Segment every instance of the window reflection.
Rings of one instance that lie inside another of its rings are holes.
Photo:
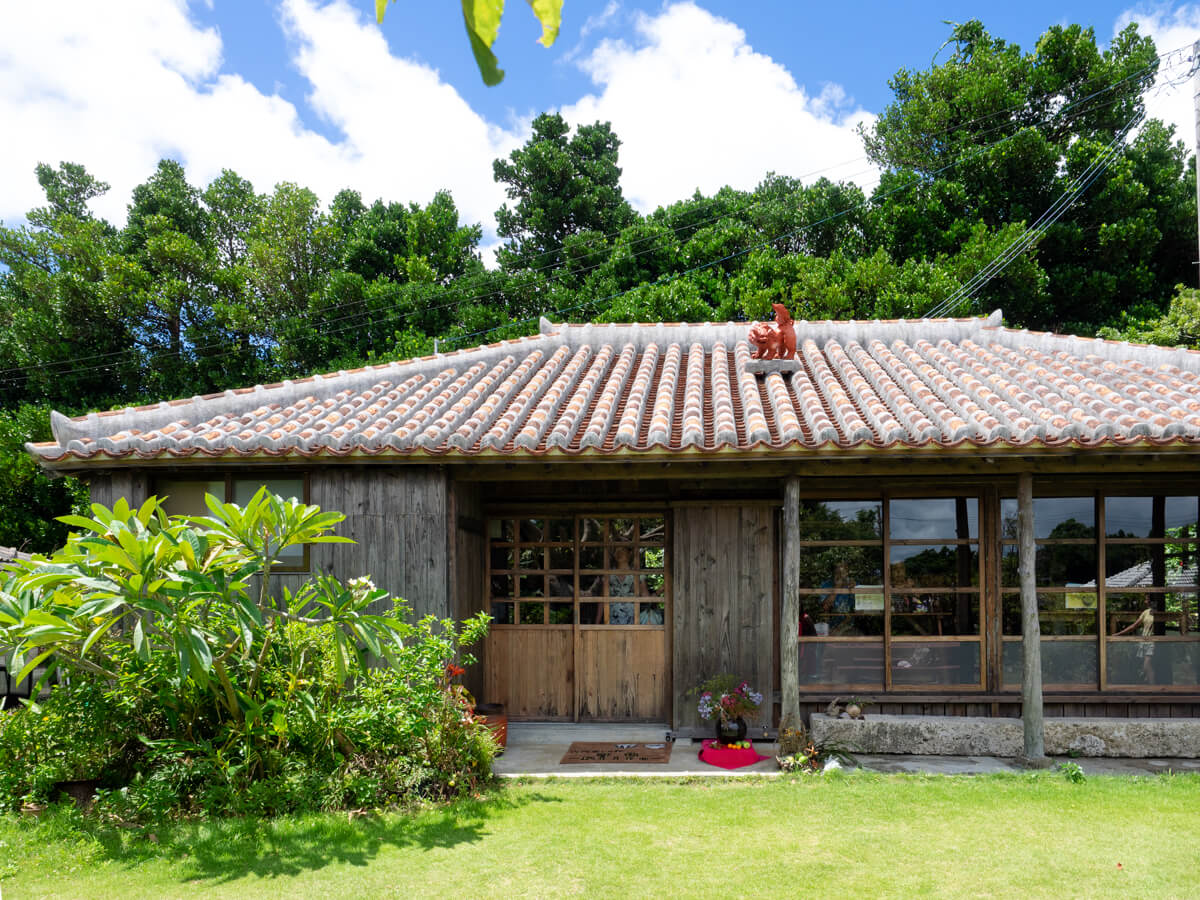
[[[799,534],[803,540],[872,540],[882,537],[882,504],[879,500],[825,501],[801,500]]]
[[[1094,538],[1096,534],[1095,523],[1095,501],[1092,496],[1079,497],[1053,498],[1035,497],[1033,503],[1035,539]],[[1018,511],[1016,498],[1008,498],[1001,501],[1001,536],[1005,539],[1014,540],[1018,539]]]
[[[1184,537],[1197,535],[1197,498],[1193,496],[1116,497],[1110,496],[1105,499],[1105,530],[1108,537],[1121,538],[1147,538],[1177,536]]]
[[[892,539],[930,541],[974,538],[978,536],[978,500],[973,497],[950,498],[896,499],[891,500],[889,510],[890,532]]]
[[[935,546],[901,545],[892,547],[891,581],[893,591],[901,591],[914,587],[968,587],[977,586],[979,582],[979,547],[972,545],[945,545]]]

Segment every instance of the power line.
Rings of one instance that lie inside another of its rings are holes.
[[[1114,138],[1094,161],[1068,185],[1063,194],[1020,236],[951,295],[924,314],[924,318],[933,318],[953,312],[961,303],[998,274],[1027,249],[1039,240],[1049,227],[1059,220],[1075,203],[1086,189],[1107,169],[1120,150],[1120,145],[1126,134],[1144,118],[1144,112],[1139,111]]]

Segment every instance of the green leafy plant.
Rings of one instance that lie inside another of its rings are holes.
[[[27,560],[0,590],[0,646],[11,647],[18,679],[30,678],[37,667],[68,674],[67,684],[53,688],[49,702],[19,710],[6,723],[15,775],[5,790],[8,802],[45,782],[49,771],[33,756],[43,715],[71,709],[78,735],[90,735],[95,761],[118,761],[127,791],[105,797],[113,815],[152,815],[165,806],[244,812],[335,806],[369,797],[376,804],[412,791],[439,796],[474,787],[489,774],[495,748],[485,727],[473,722],[466,693],[452,678],[473,660],[463,650],[485,633],[488,619],[483,613],[462,625],[430,617],[412,623],[409,604],[397,597],[387,613],[374,612],[387,595],[365,577],[346,582],[321,574],[276,598],[269,595],[270,570],[291,546],[347,540],[329,533],[343,516],[260,491],[243,507],[206,497],[211,516],[169,517],[154,497],[135,510],[121,500],[111,509],[93,504],[93,517],[63,517],[76,531],[52,558]],[[122,723],[116,732],[101,729],[102,720]]]
[[[1080,765],[1072,761],[1058,763],[1054,770],[1072,783],[1079,784],[1086,781],[1086,774]]]

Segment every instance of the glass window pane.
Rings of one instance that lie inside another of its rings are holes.
[[[510,602],[498,602],[492,601],[490,613],[493,620],[493,624],[514,624],[514,604]]]
[[[978,685],[980,681],[980,643],[973,641],[952,641],[948,642],[893,642],[891,646],[892,682],[894,686],[931,685],[935,684],[954,685]]]
[[[633,542],[636,531],[636,520],[627,518],[614,518],[609,521],[609,540],[613,542]]]
[[[605,618],[605,608],[606,604],[594,602],[579,603],[580,617],[580,624],[604,624]]]
[[[978,500],[974,497],[907,499],[891,500],[889,512],[891,537],[898,540],[937,540],[974,538],[978,536]]]
[[[625,571],[629,571],[636,568],[635,548],[630,544],[618,544],[607,548],[607,566],[612,569]]]
[[[1200,641],[1194,640],[1109,640],[1106,652],[1109,684],[1135,686],[1184,686],[1193,687],[1200,684]]]
[[[816,637],[846,637],[883,635],[884,613],[881,593],[872,593],[863,595],[853,593],[837,594],[808,594],[800,597],[802,619],[806,615]]]
[[[539,575],[521,576],[519,580],[519,596],[526,597],[541,597],[545,596],[545,576]]]
[[[609,617],[609,624],[616,625],[627,625],[634,624],[634,612],[635,604],[630,602],[615,602],[610,604]]]
[[[602,542],[605,538],[605,525],[604,520],[593,518],[584,518],[580,522],[579,540],[583,542]]]
[[[1095,505],[1093,497],[1071,497],[1067,498],[1033,498],[1035,538],[1040,539],[1095,538]],[[1017,526],[1018,511],[1016,499],[1010,498],[1001,500],[1002,538],[1014,540],[1018,539]]]
[[[549,548],[549,553],[550,567],[553,569],[568,570],[572,570],[574,566],[574,551],[572,547],[568,546],[566,547],[553,547]]]
[[[519,538],[521,542],[532,543],[541,542],[545,540],[545,520],[537,518],[519,520]]]
[[[659,573],[642,575],[638,576],[639,583],[638,596],[663,596],[665,587],[665,575]]]
[[[573,603],[550,603],[548,613],[549,624],[568,625],[573,623],[574,607]]]
[[[570,575],[548,575],[549,596],[556,597],[572,597],[574,594],[574,578]]]
[[[574,523],[573,519],[553,519],[548,521],[548,540],[554,542],[572,542],[574,539]]]
[[[514,551],[510,548],[492,547],[490,551],[490,562],[492,570],[510,570],[514,568]]]
[[[1146,497],[1110,497],[1105,498],[1105,514],[1106,534],[1110,537],[1194,537],[1197,533],[1197,498],[1192,496]],[[1156,517],[1161,517],[1161,521],[1156,524]]]
[[[1044,586],[1063,587],[1079,585],[1090,585],[1095,588],[1097,568],[1097,551],[1095,546],[1064,544],[1053,545],[1037,544],[1036,548],[1035,569],[1035,583],[1040,587]],[[1002,550],[1001,567],[1001,584],[1006,587],[1019,587],[1019,547],[1007,544]]]
[[[851,688],[870,690],[882,689],[883,675],[883,645],[881,641],[840,641],[824,640],[818,637],[807,637],[801,640],[799,650],[799,672],[801,682],[809,686],[830,686],[840,690]]]
[[[1043,635],[1067,636],[1072,635],[1094,635],[1098,633],[1098,622],[1097,615],[1098,595],[1094,587],[1061,593],[1041,593],[1037,595],[1039,611],[1039,625]],[[1023,634],[1021,611],[1021,602],[1019,594],[1006,594],[1002,599],[1002,625],[1004,635],[1019,636]]]
[[[596,570],[604,568],[605,556],[603,547],[592,547],[586,546],[580,548],[579,554],[580,560],[580,568],[588,570]]]
[[[1197,637],[1196,593],[1171,591],[1164,593],[1106,593],[1107,632],[1110,637],[1122,632],[1129,637],[1182,636]],[[1150,617],[1142,618],[1147,608],[1150,612]]]
[[[893,595],[891,625],[893,635],[914,636],[934,636],[979,635],[979,619],[980,599],[978,594],[929,594],[907,595]]]
[[[519,624],[526,625],[544,624],[545,604],[536,602],[520,602],[519,607],[520,620]]]
[[[861,547],[853,546],[819,547],[807,546],[800,548],[800,586],[804,588],[841,587],[845,586],[852,587],[857,584],[881,584],[883,579],[883,547]]]
[[[829,501],[802,500],[800,506],[800,537],[805,540],[874,540],[882,537],[882,503],[878,500]]]
[[[665,549],[652,547],[639,547],[636,560],[638,569],[662,569],[665,559]]]
[[[598,597],[604,595],[605,581],[605,576],[593,574],[587,574],[585,573],[580,575],[579,584],[579,588],[580,596],[587,596]]]
[[[182,515],[205,516],[211,515],[204,499],[206,494],[211,494],[221,502],[225,500],[225,480],[182,480],[163,480],[156,483],[155,491],[157,496],[164,498],[163,507],[169,515]]]
[[[1099,652],[1097,641],[1078,641],[1042,640],[1040,646],[1043,687],[1090,689],[1097,689],[1099,680]],[[1003,646],[1003,681],[1006,688],[1019,688],[1022,682],[1023,646],[1022,641],[1006,641]]]
[[[504,597],[512,597],[514,580],[512,576],[504,575],[491,575],[491,596],[499,598]]]
[[[643,625],[663,625],[665,621],[665,604],[658,602],[652,603],[643,603],[639,604],[639,615],[638,624]]]
[[[655,517],[645,517],[640,520],[640,535],[639,539],[641,543],[663,543],[665,540],[665,521],[663,517],[659,516]]]
[[[503,542],[512,542],[513,538],[512,520],[505,520],[493,519],[488,521],[488,538]]]
[[[544,568],[544,549],[541,547],[525,547],[520,550],[519,557],[519,568],[529,570],[539,570]]]
[[[1195,544],[1110,544],[1106,548],[1106,585],[1109,589],[1128,588],[1194,586],[1197,582],[1197,548]]]
[[[944,545],[929,547],[913,545],[892,545],[891,550],[891,580],[893,593],[919,587],[968,587],[977,586],[979,582],[979,554],[977,545]]]
[[[629,574],[624,575],[612,575],[608,576],[608,596],[613,597],[628,597],[635,596],[636,582],[636,576]]]

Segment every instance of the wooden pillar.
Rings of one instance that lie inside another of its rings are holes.
[[[780,730],[800,726],[799,695],[799,586],[800,564],[799,508],[800,480],[795,476],[786,480],[783,516],[783,574],[781,590],[780,629],[779,641],[780,651],[781,718]]]
[[[1022,686],[1022,713],[1024,737],[1024,759],[1036,764],[1045,759],[1044,743],[1043,696],[1040,645],[1040,630],[1035,577],[1035,534],[1033,506],[1032,475],[1023,472],[1018,479],[1018,507],[1019,579],[1021,596],[1023,665]]]

